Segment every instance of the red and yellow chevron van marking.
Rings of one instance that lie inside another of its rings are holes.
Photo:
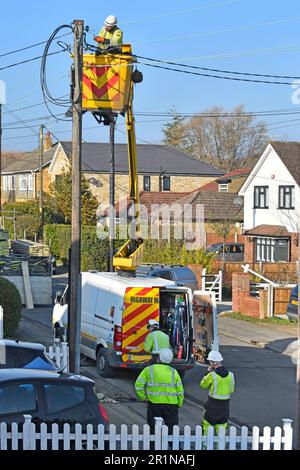
[[[145,353],[143,349],[144,342],[147,335],[148,334],[147,325],[150,319],[154,319],[159,321],[159,288],[126,288],[123,316],[122,335],[123,335],[122,350],[122,360],[125,362],[142,362],[150,360],[151,356]]]

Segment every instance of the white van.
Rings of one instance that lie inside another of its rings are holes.
[[[174,354],[174,360],[172,364],[183,376],[185,369],[190,369],[194,366],[193,351],[193,304],[192,291],[188,288],[177,286],[174,282],[158,278],[145,278],[123,277],[115,273],[101,273],[87,272],[82,274],[82,312],[81,335],[81,353],[97,361],[97,365],[100,376],[105,377],[112,376],[115,368],[144,368],[151,360],[151,356],[143,350],[144,341],[148,333],[147,324],[150,319],[155,319],[159,321],[161,330],[168,334]],[[57,297],[53,312],[53,327],[67,327],[68,307],[68,287],[63,295]]]

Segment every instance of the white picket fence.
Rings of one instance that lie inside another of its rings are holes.
[[[130,428],[126,425],[122,425],[118,431],[115,425],[110,425],[107,432],[103,425],[99,425],[97,434],[91,424],[83,431],[81,424],[76,424],[74,430],[66,423],[60,431],[58,424],[52,424],[50,433],[46,423],[41,424],[38,432],[35,425],[31,420],[31,416],[25,414],[23,428],[20,432],[16,423],[8,426],[6,422],[0,424],[0,450],[68,450],[72,449],[79,450],[198,450],[292,450],[292,443],[293,435],[292,420],[287,419],[283,420],[283,427],[275,427],[273,434],[270,427],[264,427],[261,433],[259,428],[255,426],[251,430],[244,426],[240,430],[232,426],[226,431],[222,428],[218,436],[214,436],[214,429],[210,428],[207,436],[203,436],[201,426],[196,426],[193,430],[190,426],[186,426],[181,431],[178,425],[174,427],[173,434],[169,436],[167,426],[159,424],[155,426],[155,434],[151,436],[149,426],[145,425],[141,428],[135,424]]]
[[[68,343],[60,342],[59,340],[55,340],[53,344],[49,346],[48,351],[45,347],[45,351],[48,356],[54,361],[59,369],[65,372],[69,372],[69,350]]]

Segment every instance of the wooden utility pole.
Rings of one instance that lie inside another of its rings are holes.
[[[39,155],[40,160],[39,164],[40,172],[40,191],[39,204],[39,208],[41,220],[41,236],[43,237],[44,216],[43,199],[44,186],[43,181],[44,181],[43,177],[44,155],[44,126],[42,125],[40,126],[39,139],[39,146],[40,150]]]
[[[73,105],[72,109],[73,119],[72,150],[72,217],[70,275],[70,291],[69,316],[70,320],[69,331],[70,364],[69,365],[70,372],[80,374],[80,341],[81,337],[80,333],[81,329],[81,154],[82,132],[82,86],[83,64],[83,44],[84,20],[75,20],[73,24],[74,28],[74,86]]]
[[[110,216],[110,272],[114,272],[113,260],[115,252],[115,192],[115,125],[114,116],[112,116],[112,121],[110,125]]]
[[[296,423],[296,446],[297,450],[300,450],[300,230],[299,228],[298,237],[298,324],[297,347],[298,345],[297,352],[297,366],[296,364],[297,370],[296,374],[297,392],[297,400]]]
[[[2,105],[0,101],[0,214],[2,217]]]

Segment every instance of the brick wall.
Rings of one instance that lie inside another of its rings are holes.
[[[232,278],[232,297],[233,305],[232,307],[233,311],[238,312],[244,315],[259,318],[264,318],[267,312],[266,299],[264,295],[258,298],[250,296],[250,275],[247,273],[233,273]]]
[[[254,243],[249,237],[245,237],[244,254],[244,259],[245,263],[249,263],[249,264],[254,262]]]
[[[299,252],[298,243],[298,234],[294,233],[293,233],[291,237],[291,262],[297,262],[298,258],[298,250]]]

